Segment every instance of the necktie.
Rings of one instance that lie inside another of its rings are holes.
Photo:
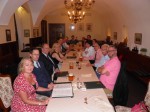
[[[52,59],[47,55],[47,57],[53,64],[54,65],[55,65]]]
[[[36,61],[36,64],[39,69],[40,67],[40,65],[38,61]]]
[[[55,65],[52,59],[47,55],[47,57],[53,64],[53,73],[55,70]]]

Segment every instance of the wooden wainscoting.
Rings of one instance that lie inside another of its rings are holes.
[[[42,37],[36,37],[34,38],[30,38],[30,46],[31,48],[34,47],[40,46],[43,42],[42,41]]]
[[[19,60],[18,49],[18,43],[16,42],[12,42],[8,43],[0,44],[0,73],[5,74],[9,74],[13,76],[14,74],[13,80],[17,74],[17,68]]]

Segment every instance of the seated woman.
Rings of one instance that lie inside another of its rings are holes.
[[[64,58],[64,57],[61,52],[60,45],[61,44],[55,43],[54,43],[52,47],[51,55],[55,63],[59,66],[59,63],[62,63]]]
[[[39,87],[35,76],[32,72],[34,67],[33,64],[32,60],[29,58],[24,58],[24,60],[23,58],[19,64],[18,69],[18,71],[19,75],[17,77],[14,82],[13,89],[14,87],[14,95],[13,97],[11,106],[12,112],[18,112],[16,111],[25,112],[45,112],[46,108],[47,103],[48,105],[49,99],[43,100],[39,101],[41,100],[36,99],[36,91],[49,91],[49,89],[41,87]]]

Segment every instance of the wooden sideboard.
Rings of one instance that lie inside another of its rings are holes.
[[[18,48],[18,44],[15,40],[15,42],[12,42],[0,44],[0,73],[5,74],[10,74],[13,80],[14,80],[17,74],[17,68],[19,60]]]
[[[122,55],[123,55],[124,59],[127,63],[127,65],[126,70],[137,77],[139,79],[147,85],[150,80],[150,57],[143,55],[137,53],[129,50],[130,49],[124,48],[119,48],[118,51],[119,56]]]

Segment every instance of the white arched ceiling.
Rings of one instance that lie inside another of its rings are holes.
[[[0,3],[0,14],[1,16],[2,11],[4,7],[7,2],[7,0],[1,0]]]
[[[30,9],[32,13],[33,23],[34,26],[38,26],[43,18],[50,12],[57,9],[62,8],[64,6],[63,1],[64,0],[38,0],[38,3],[37,0],[31,0],[29,4],[30,5]],[[37,6],[32,6],[35,4],[37,4]],[[42,5],[42,7],[36,7],[39,6]],[[38,12],[39,10],[39,14]]]
[[[46,2],[46,0],[31,0],[28,2],[28,6],[29,5],[32,17],[32,21],[34,26],[38,26],[36,25],[35,24],[37,20],[37,19],[42,11],[43,7],[44,9],[44,5]],[[36,4],[36,5],[35,6],[35,4]]]
[[[2,5],[1,3],[0,6],[1,7],[0,10],[1,8],[0,13],[0,25],[8,25],[11,17],[15,12],[17,8],[29,0],[1,0]]]
[[[104,17],[104,16],[111,21],[112,26],[114,26],[114,20],[120,22],[124,21],[124,25],[125,24],[132,21],[129,20],[133,19],[131,20],[136,24],[135,20],[140,22],[140,21],[144,19],[149,20],[149,19],[145,13],[147,13],[148,15],[150,8],[150,0],[94,0],[96,1],[93,7],[93,11],[94,10]],[[7,25],[9,22],[10,18],[19,6],[23,5],[24,3],[28,1],[28,5],[29,5],[32,17],[33,25],[35,26],[39,25],[41,20],[50,12],[55,11],[55,9],[58,9],[64,7],[64,0],[0,0],[0,25]],[[150,17],[149,15],[148,17]]]

